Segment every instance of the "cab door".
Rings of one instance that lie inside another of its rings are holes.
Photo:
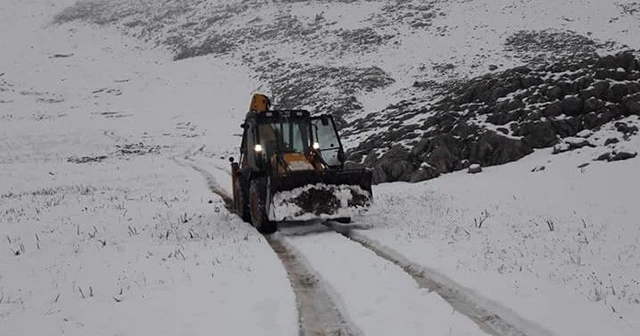
[[[317,148],[326,164],[331,168],[338,169],[342,169],[344,164],[344,153],[336,127],[333,118],[328,115],[320,115],[322,116],[311,117],[314,147]]]

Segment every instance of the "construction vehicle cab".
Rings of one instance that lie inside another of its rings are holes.
[[[307,110],[270,110],[270,100],[265,95],[255,94],[252,99],[249,111],[242,126],[243,132],[239,162],[232,162],[232,176],[234,203],[235,210],[245,221],[250,222],[261,232],[270,233],[276,230],[278,221],[320,218],[347,218],[356,211],[361,211],[367,208],[371,200],[371,172],[363,169],[351,170],[344,170],[345,155],[333,118],[329,115],[311,116]]]

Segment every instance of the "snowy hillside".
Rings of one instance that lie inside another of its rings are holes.
[[[323,1],[181,0],[4,0],[0,5],[0,335],[176,335],[235,334],[286,335],[307,334],[392,335],[636,335],[640,333],[640,210],[638,206],[640,69],[636,49],[640,48],[640,3],[634,1],[414,0],[327,0]],[[239,130],[251,93],[257,89],[271,95],[279,107],[304,107],[339,117],[352,160],[374,168],[377,181],[409,181],[376,185],[373,209],[357,220],[356,230],[329,229],[324,226],[287,227],[267,239],[227,209],[225,201],[230,193],[228,156],[237,154]],[[481,174],[467,174],[469,164],[482,164]]]
[[[637,46],[637,2],[604,4],[594,1],[530,2],[524,1],[277,1],[270,3],[259,1],[116,1],[83,1],[60,12],[54,20],[59,23],[80,21],[120,28],[123,33],[172,51],[176,61],[208,54],[250,68],[261,90],[271,93],[280,107],[305,107],[331,113],[342,121],[352,160],[374,168],[376,181],[420,181],[467,167],[466,161],[489,165],[510,162],[530,153],[532,149],[552,146],[562,139],[638,111],[638,61],[627,58],[621,61],[598,60],[598,53],[614,53]],[[619,81],[633,82],[621,89],[611,87]],[[583,107],[576,99],[596,99]],[[597,92],[588,94],[580,93],[593,85]],[[443,133],[462,141],[442,139]],[[585,125],[582,116],[593,113]],[[484,79],[468,79],[489,73]],[[381,130],[386,133],[382,139],[377,135]],[[618,104],[613,111],[607,103]]]

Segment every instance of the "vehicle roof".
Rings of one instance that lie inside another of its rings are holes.
[[[251,118],[256,119],[267,119],[290,118],[311,118],[311,113],[307,110],[303,110],[271,110],[263,112],[258,113],[252,112],[247,113],[246,118],[247,119]]]

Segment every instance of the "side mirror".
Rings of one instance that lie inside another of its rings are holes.
[[[246,129],[248,128],[248,125],[246,123],[242,123],[240,126],[241,128]]]

